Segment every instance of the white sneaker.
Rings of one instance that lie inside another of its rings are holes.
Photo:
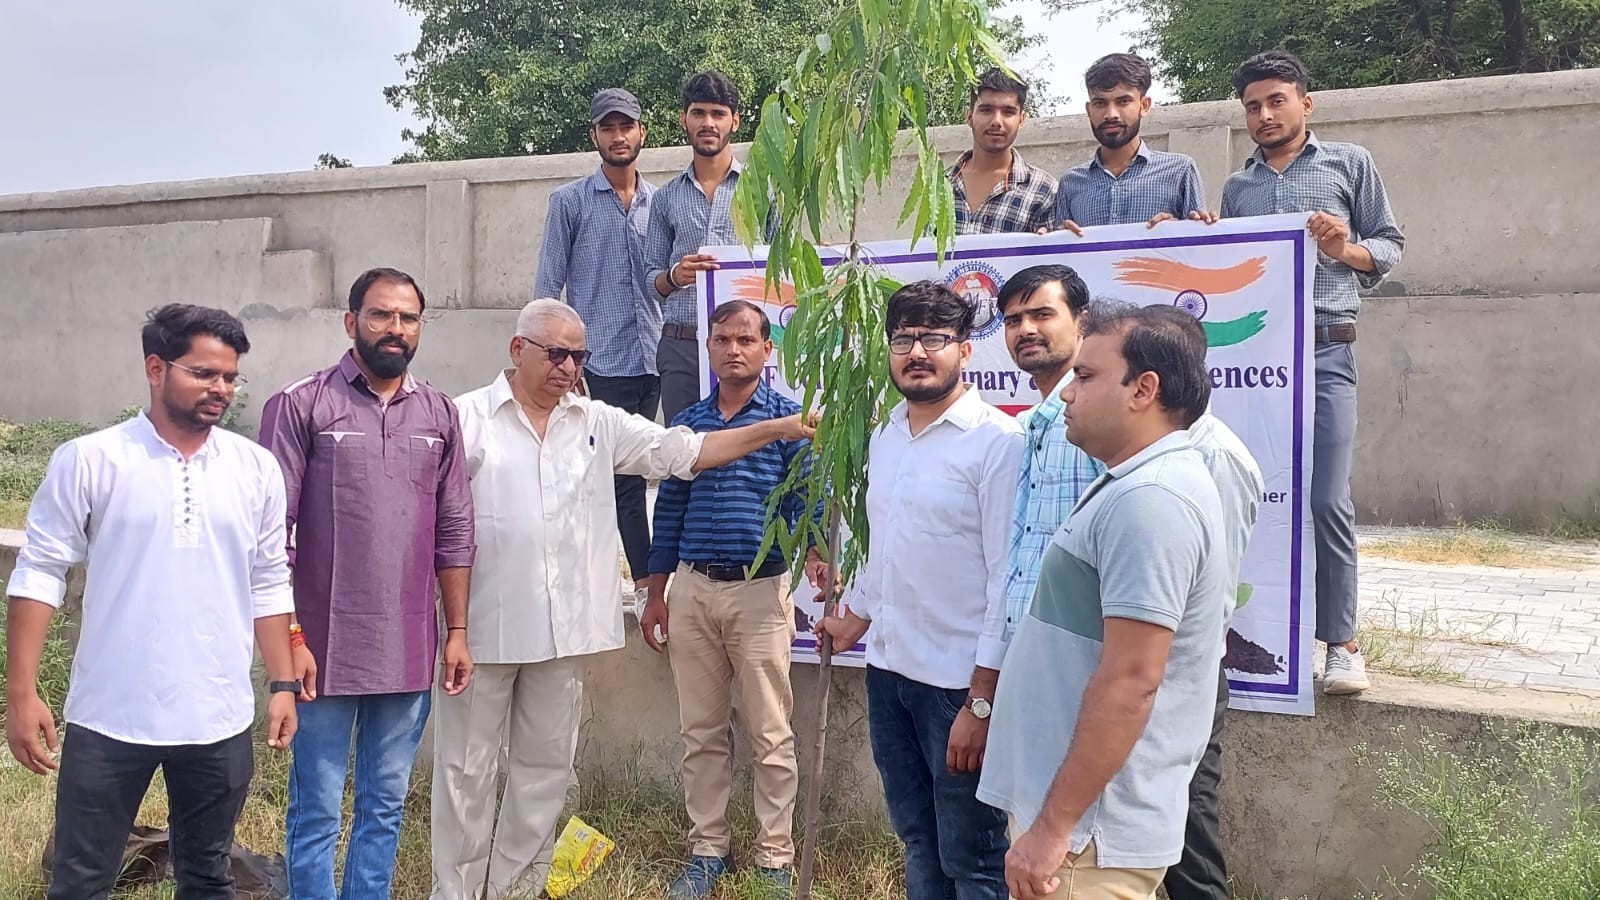
[[[1324,693],[1331,695],[1345,695],[1359,693],[1370,688],[1364,660],[1359,651],[1353,653],[1339,645],[1328,645],[1327,650],[1323,686]]]

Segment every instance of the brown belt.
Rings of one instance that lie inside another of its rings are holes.
[[[668,323],[663,326],[662,333],[664,337],[686,340],[697,340],[696,326]]]
[[[1317,326],[1314,331],[1316,344],[1343,343],[1356,342],[1356,326],[1352,324],[1334,324],[1323,326]]]

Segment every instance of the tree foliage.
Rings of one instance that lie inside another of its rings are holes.
[[[1261,50],[1283,48],[1299,54],[1311,70],[1315,88],[1344,88],[1464,77],[1580,68],[1600,64],[1600,0],[1329,0],[1314,8],[1259,0],[1119,0],[1105,9],[1110,16],[1137,10],[1149,23],[1141,38],[1185,102],[1232,97],[1231,75],[1239,63]],[[1102,4],[1106,0],[1048,0],[1057,9]]]
[[[682,82],[697,70],[718,69],[730,76],[748,100],[741,132],[751,134],[759,102],[791,74],[796,55],[844,11],[855,7],[846,0],[735,0],[714,4],[688,0],[396,0],[422,18],[418,47],[399,58],[405,67],[405,83],[385,88],[385,97],[395,108],[412,111],[425,127],[402,134],[415,148],[400,160],[441,160],[589,150],[587,101],[603,87],[626,87],[641,99],[651,146],[683,143],[678,118]],[[943,83],[934,104],[936,124],[958,120],[966,89]],[[1003,20],[999,26],[1008,51],[1027,45],[1020,20]]]

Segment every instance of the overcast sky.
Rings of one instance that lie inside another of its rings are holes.
[[[384,164],[406,149],[399,132],[413,120],[385,104],[381,89],[402,79],[395,55],[414,48],[419,24],[389,0],[138,0],[0,0],[0,190],[0,194],[309,169],[321,152],[332,152],[359,165]],[[1093,9],[1047,18],[1036,0],[1019,0],[1011,7],[1053,38],[1022,63],[1046,76],[1052,96],[1069,97],[1074,112],[1082,101],[1081,72],[1097,55],[1130,48],[1138,21],[1101,26]]]

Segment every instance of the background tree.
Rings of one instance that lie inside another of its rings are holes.
[[[741,132],[750,135],[758,122],[754,107],[792,72],[794,58],[850,4],[844,0],[735,0],[714,4],[682,0],[396,0],[403,7],[423,17],[418,47],[399,58],[405,68],[405,83],[385,88],[385,97],[395,108],[412,112],[425,126],[402,134],[415,148],[397,161],[441,160],[590,150],[586,127],[588,98],[602,87],[622,86],[637,94],[644,109],[651,147],[683,143],[677,119],[683,79],[697,71],[713,67],[727,73],[750,101]],[[930,100],[935,124],[958,120],[964,112],[965,88],[943,83]],[[997,23],[1004,49],[1011,53],[1029,44],[1018,19]]]
[[[316,170],[325,170],[345,168],[350,168],[354,164],[347,158],[342,158],[330,153],[323,153],[319,155],[313,168]]]
[[[1149,27],[1139,36],[1184,103],[1232,97],[1231,74],[1239,63],[1260,50],[1282,48],[1299,54],[1311,69],[1314,89],[1344,88],[1464,77],[1579,68],[1600,64],[1600,0],[1329,0],[1312,8],[1268,0],[1045,0],[1056,9],[1101,6],[1108,18],[1135,12],[1144,15]]]

